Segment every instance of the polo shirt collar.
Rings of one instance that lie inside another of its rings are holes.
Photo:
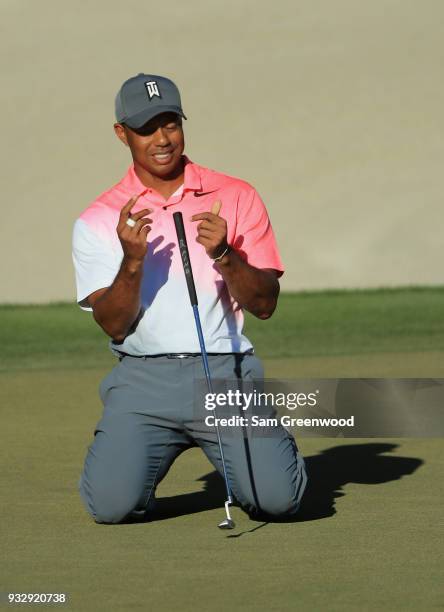
[[[184,155],[184,160],[185,164],[184,171],[184,191],[188,190],[191,191],[202,191],[202,184],[201,177],[198,166],[191,161],[188,157]]]

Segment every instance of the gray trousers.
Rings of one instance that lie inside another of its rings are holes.
[[[199,446],[219,473],[223,474],[215,428],[206,425],[203,420],[209,413],[196,398],[196,379],[203,380],[204,374],[200,356],[174,360],[166,357],[139,358],[125,356],[101,382],[100,394],[104,407],[103,414],[95,429],[93,441],[88,450],[79,484],[80,493],[87,510],[97,523],[119,523],[133,513],[142,512],[149,516],[156,488],[180,453],[193,446]],[[307,478],[303,459],[291,434],[281,426],[271,428],[262,428],[260,433],[240,427],[228,429],[220,427],[229,483],[236,500],[251,516],[287,517],[297,512],[306,484]],[[242,385],[264,377],[262,365],[255,355],[208,356],[212,379],[235,379]]]

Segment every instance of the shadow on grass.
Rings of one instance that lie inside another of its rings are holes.
[[[332,516],[336,513],[335,499],[345,495],[343,488],[347,483],[354,483],[372,485],[390,482],[412,474],[424,463],[422,459],[411,457],[387,456],[383,453],[391,452],[401,446],[394,443],[374,443],[342,445],[323,450],[320,454],[305,458],[309,480],[299,511],[294,520],[299,522],[304,521],[316,520]]]
[[[383,453],[393,452],[400,444],[374,442],[362,444],[344,445],[329,448],[316,455],[305,458],[309,481],[298,513],[294,518],[277,520],[266,516],[251,517],[255,521],[278,522],[302,522],[322,519],[333,516],[336,512],[335,500],[345,495],[343,488],[347,483],[354,483],[372,485],[390,482],[412,474],[424,463],[422,459],[411,457],[387,456]],[[197,479],[205,484],[203,491],[157,499],[155,507],[147,520],[163,520],[218,508],[222,510],[225,499],[225,490],[223,480],[215,470]],[[249,531],[256,531],[260,526]]]
[[[197,479],[199,482],[203,482],[204,489],[202,491],[168,497],[156,498],[156,504],[151,514],[151,520],[162,520],[184,515],[201,512],[218,508],[223,509],[226,496],[224,481],[217,471],[213,471]]]

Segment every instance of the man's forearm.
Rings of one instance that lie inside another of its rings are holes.
[[[135,261],[124,258],[119,271],[112,285],[94,302],[93,309],[94,318],[101,327],[110,337],[119,342],[124,340],[139,314],[141,306],[141,284],[143,272],[143,261]]]
[[[216,264],[227,285],[230,295],[246,310],[261,319],[266,319],[270,317],[275,310],[280,289],[279,283],[274,272],[272,271],[258,269],[248,264],[235,250],[231,249],[222,259],[221,261]]]

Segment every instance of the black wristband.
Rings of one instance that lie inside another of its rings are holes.
[[[218,262],[227,254],[231,251],[231,246],[229,245],[228,244],[226,248],[221,255],[215,258],[211,258],[214,262]]]

